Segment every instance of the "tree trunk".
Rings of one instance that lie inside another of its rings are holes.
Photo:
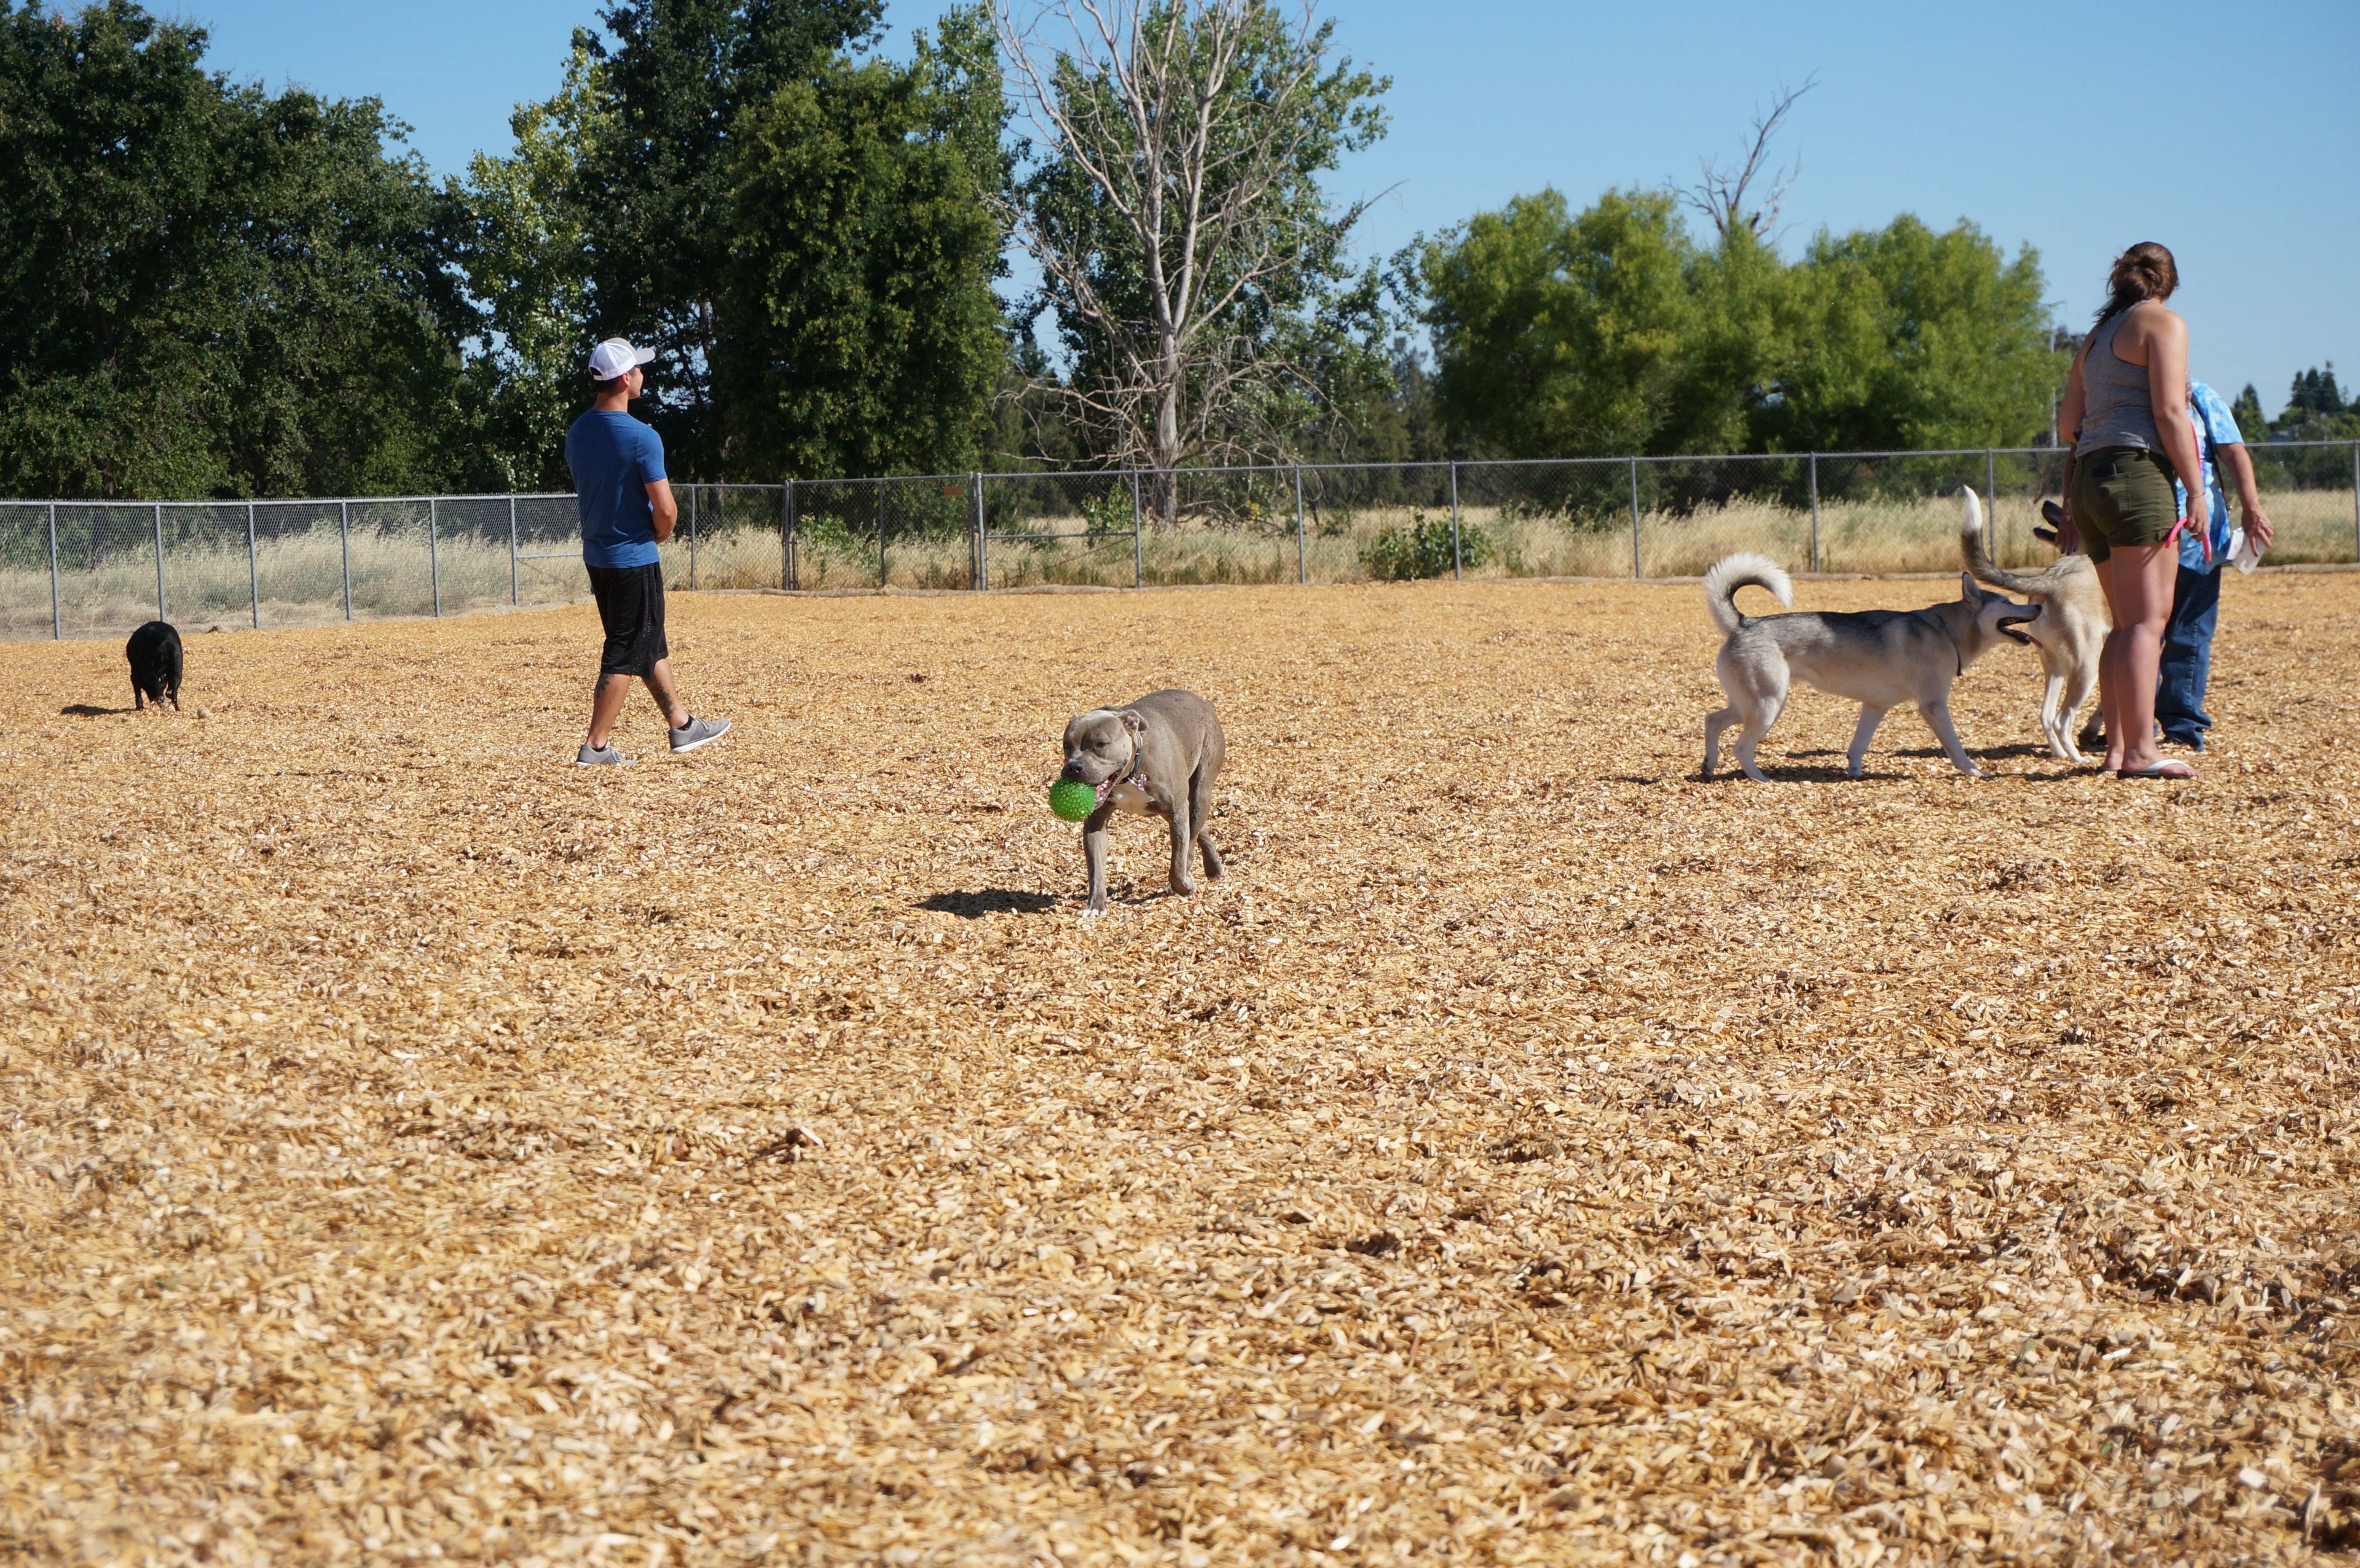
[[[1184,373],[1176,341],[1167,337],[1160,368],[1162,384],[1158,390],[1152,454],[1156,472],[1153,512],[1166,527],[1177,524],[1176,471],[1183,458],[1179,408]]]

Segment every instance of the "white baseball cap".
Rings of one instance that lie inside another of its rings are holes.
[[[589,369],[592,379],[602,382],[614,380],[636,366],[647,365],[656,357],[655,350],[635,348],[628,340],[617,337],[606,340],[597,344],[590,357]]]

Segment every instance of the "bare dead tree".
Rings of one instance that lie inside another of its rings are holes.
[[[1783,170],[1768,173],[1769,147],[1797,101],[1819,84],[1816,71],[1800,88],[1789,90],[1781,83],[1767,113],[1757,112],[1752,122],[1753,139],[1741,164],[1727,166],[1710,159],[1699,159],[1701,181],[1679,193],[1683,201],[1704,214],[1725,241],[1735,227],[1743,227],[1755,239],[1768,239],[1779,222],[1785,198],[1799,170],[1799,159]],[[1768,179],[1768,191],[1755,201],[1755,181]]]
[[[1237,313],[1255,302],[1299,300],[1301,279],[1333,254],[1367,203],[1328,211],[1310,178],[1370,125],[1357,103],[1373,85],[1336,63],[1312,0],[1284,15],[1266,0],[992,0],[992,16],[1012,104],[1033,141],[1031,172],[1001,199],[1003,221],[1042,274],[1041,302],[1092,344],[1090,371],[1054,387],[1115,459],[1170,474],[1188,453],[1211,452],[1245,429],[1295,373],[1264,333],[1240,328]],[[1168,485],[1159,487],[1157,513],[1171,516]]]

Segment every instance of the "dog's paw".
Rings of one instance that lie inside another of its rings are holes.
[[[1087,906],[1080,912],[1078,919],[1087,921],[1104,918],[1108,911],[1104,906]]]
[[[1197,889],[1197,884],[1193,877],[1173,878],[1169,887],[1174,894],[1185,897],[1193,896]]]

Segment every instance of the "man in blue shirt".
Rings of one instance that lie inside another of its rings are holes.
[[[694,718],[676,696],[665,634],[663,584],[658,546],[672,536],[679,511],[669,486],[661,440],[651,428],[631,417],[628,407],[645,383],[641,368],[654,355],[616,337],[598,343],[589,362],[596,399],[566,433],[566,455],[576,486],[585,561],[606,635],[589,730],[576,757],[580,765],[620,765],[627,760],[609,739],[634,676],[645,681],[665,720],[672,753],[687,753],[722,736],[729,721]]]
[[[2222,567],[2230,551],[2232,538],[2223,473],[2237,490],[2250,550],[2257,555],[2267,546],[2273,530],[2260,502],[2253,465],[2228,405],[2207,384],[2191,380],[2190,403],[2209,502],[2206,539],[2182,533],[2174,602],[2162,643],[2156,716],[2167,740],[2201,752],[2212,721],[2202,708],[2209,675],[2210,648],[2217,620]],[[2176,498],[2185,510],[2185,489],[2176,485]]]

